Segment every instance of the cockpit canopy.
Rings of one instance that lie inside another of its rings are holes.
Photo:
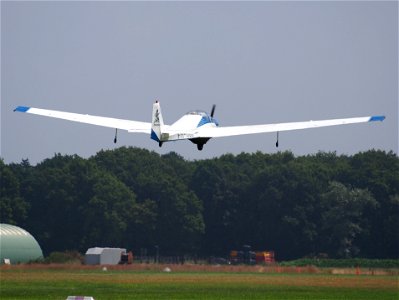
[[[207,123],[215,123],[218,127],[219,125],[219,124],[217,120],[209,115],[207,112],[200,110],[195,110],[187,112],[186,115],[198,115],[202,117],[202,118],[200,122],[199,126],[203,125]]]
[[[203,116],[208,116],[209,118],[209,114],[207,112],[199,110],[192,110],[194,111],[190,111],[185,114],[190,115],[199,115],[205,117]]]

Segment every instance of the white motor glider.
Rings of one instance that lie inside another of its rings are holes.
[[[314,128],[349,124],[371,122],[384,120],[386,116],[371,116],[351,118],[326,120],[272,124],[220,127],[218,121],[214,118],[215,106],[214,104],[210,114],[203,111],[192,111],[187,113],[171,125],[164,125],[160,104],[157,100],[153,105],[152,119],[152,123],[146,122],[135,121],[73,113],[22,106],[18,106],[14,111],[56,118],[106,127],[115,128],[116,130],[114,142],[116,143],[118,129],[127,130],[128,132],[149,134],[152,140],[158,141],[160,148],[165,141],[189,140],[197,145],[198,150],[202,150],[204,145],[212,138],[261,133],[277,132],[277,140],[276,145],[278,148],[278,133],[283,131]]]

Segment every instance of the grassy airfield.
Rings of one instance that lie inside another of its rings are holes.
[[[168,273],[162,271],[165,266],[126,266],[110,267],[104,272],[101,267],[53,265],[23,265],[19,266],[3,266],[0,270],[0,299],[66,299],[68,295],[80,295],[93,296],[96,300],[107,299],[379,299],[398,299],[399,291],[398,281],[399,277],[395,275],[333,275],[326,271],[285,269],[273,270],[256,267],[239,267],[235,266],[217,268],[210,266],[205,267],[197,266],[188,267],[180,266],[169,266],[173,270]]]

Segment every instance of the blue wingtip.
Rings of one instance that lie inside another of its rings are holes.
[[[18,106],[18,107],[14,109],[14,113],[15,111],[22,112],[27,112],[30,108],[31,107],[22,106]]]
[[[370,122],[379,121],[383,121],[385,118],[385,116],[374,116],[370,117],[369,123]]]

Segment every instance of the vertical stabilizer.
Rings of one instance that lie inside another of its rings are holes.
[[[161,140],[162,128],[164,124],[163,121],[160,104],[157,100],[153,105],[152,118],[151,137],[154,140],[161,143],[162,142]]]

